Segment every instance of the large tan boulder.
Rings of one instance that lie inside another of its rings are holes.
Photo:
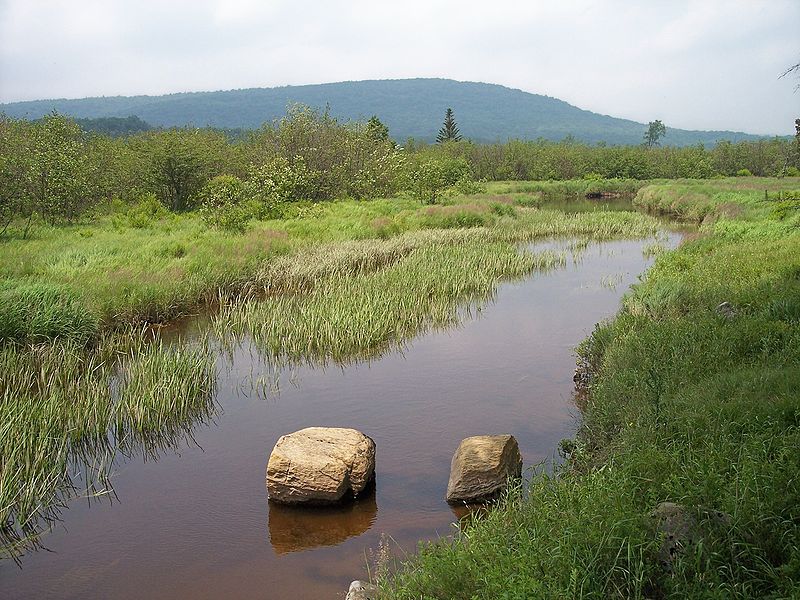
[[[474,436],[462,440],[452,459],[446,499],[450,503],[475,502],[496,497],[506,488],[508,479],[521,477],[522,461],[517,441],[512,435],[496,435],[492,436]]]
[[[287,504],[334,504],[351,497],[357,497],[373,481],[375,465],[375,445],[372,439],[357,430],[342,428],[311,427],[280,437],[269,458],[266,480],[269,497],[272,501]]]

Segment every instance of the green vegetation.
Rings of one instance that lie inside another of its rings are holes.
[[[459,312],[466,302],[484,302],[491,297],[499,280],[522,277],[534,270],[547,270],[564,263],[564,256],[549,252],[536,254],[520,253],[509,243],[492,241],[491,232],[483,230],[484,235],[462,235],[470,232],[456,230],[452,232],[434,232],[430,235],[413,234],[389,243],[342,245],[323,249],[329,268],[320,269],[319,264],[301,256],[291,264],[271,269],[263,278],[273,291],[276,284],[287,290],[307,290],[303,293],[271,295],[265,299],[227,307],[215,318],[214,327],[220,337],[232,334],[236,339],[248,334],[267,357],[274,361],[324,363],[330,360],[343,363],[379,355],[432,327],[441,328],[458,324]],[[307,264],[315,264],[313,275],[302,271]]]
[[[131,135],[153,129],[150,125],[141,119],[135,116],[130,116],[126,117],[107,117],[76,119],[77,123],[83,131],[107,135],[115,137]]]
[[[666,135],[666,128],[660,120],[656,120],[648,123],[648,127],[644,137],[644,142],[647,147],[650,148],[657,146],[660,144],[659,140]]]
[[[437,135],[436,140],[437,143],[455,142],[462,140],[460,132],[455,120],[452,108],[448,107],[446,110],[445,117],[443,124]]]
[[[786,174],[796,161],[792,144],[781,140],[688,148],[592,147],[568,141],[479,145],[464,141],[399,148],[376,117],[367,123],[341,123],[328,114],[296,106],[281,120],[233,142],[219,131],[196,129],[155,130],[119,139],[86,134],[71,120],[53,114],[36,123],[0,119],[0,541],[10,555],[30,546],[74,490],[74,465],[85,471],[88,493],[105,493],[108,460],[117,449],[157,452],[213,413],[214,364],[206,343],[172,347],[131,326],[162,322],[213,306],[212,329],[227,344],[249,335],[271,361],[345,361],[377,355],[430,328],[452,325],[473,305],[489,301],[498,281],[559,266],[564,255],[519,253],[518,244],[540,238],[575,238],[573,256],[590,240],[654,236],[659,221],[645,214],[596,209],[623,195],[645,210],[700,224],[699,234],[672,253],[653,245],[645,251],[658,256],[655,268],[628,296],[617,320],[599,327],[579,352],[592,377],[580,438],[569,447],[569,461],[509,498],[502,508],[466,526],[456,540],[427,548],[382,584],[397,597],[521,597],[529,595],[598,597],[789,596],[798,593],[798,458],[798,274],[800,178],[729,177],[744,169],[757,174]],[[667,500],[729,514],[723,529],[704,522],[703,543],[687,549],[667,576],[656,558],[660,542],[647,515],[659,502]],[[551,181],[513,181],[534,175]]]
[[[262,221],[251,219],[243,235],[205,224],[212,205],[240,207],[245,184],[232,176],[213,180],[203,188],[200,213],[171,213],[150,194],[133,206],[117,203],[88,223],[37,226],[28,237],[6,238],[0,260],[2,359],[0,422],[4,427],[0,467],[3,546],[10,555],[36,544],[41,527],[55,517],[74,487],[65,465],[78,464],[86,473],[90,493],[105,493],[107,468],[115,450],[136,441],[137,451],[150,452],[169,444],[211,413],[214,375],[208,348],[166,347],[147,333],[129,331],[128,323],[161,322],[221,300],[223,305],[212,323],[223,342],[235,342],[237,336],[249,332],[270,357],[285,360],[345,360],[375,355],[427,329],[456,322],[464,303],[489,300],[498,281],[561,264],[563,256],[518,254],[515,243],[552,236],[600,239],[653,236],[658,225],[653,218],[634,213],[571,213],[521,206],[487,197],[447,195],[445,205],[423,206],[413,198],[369,201],[277,202],[280,217]],[[258,183],[271,196],[280,196],[281,178]]]
[[[568,456],[565,464],[534,475],[529,488],[515,492],[484,517],[464,522],[454,540],[428,545],[381,583],[387,598],[516,598],[531,597],[632,598],[788,598],[800,595],[800,479],[800,405],[796,391],[800,382],[800,293],[800,210],[776,211],[777,205],[794,201],[798,180],[733,179],[716,182],[681,181],[649,186],[638,192],[637,204],[705,223],[675,251],[660,253],[653,269],[626,297],[623,310],[614,321],[601,324],[579,349],[581,361],[591,374],[587,398],[581,401],[583,421],[577,441],[562,444]],[[650,514],[661,501],[679,502],[698,518],[698,539],[677,554],[668,572],[658,559],[662,539]],[[707,518],[708,510],[724,512],[722,520]]]

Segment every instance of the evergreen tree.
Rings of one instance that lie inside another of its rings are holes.
[[[437,143],[442,143],[450,141],[457,141],[461,140],[461,136],[455,120],[452,108],[448,107],[446,110],[445,119],[442,127],[439,131],[436,140]]]
[[[383,123],[380,120],[375,114],[368,121],[366,126],[369,137],[376,142],[385,142],[389,141],[389,131],[387,126]]]

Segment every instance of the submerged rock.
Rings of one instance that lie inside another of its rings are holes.
[[[493,498],[505,490],[509,478],[520,478],[522,469],[522,460],[516,439],[511,435],[502,435],[470,437],[462,440],[452,459],[446,498],[448,503],[475,502]]]
[[[285,504],[334,504],[346,499],[356,497],[365,490],[374,478],[375,464],[375,445],[373,440],[357,430],[342,428],[311,427],[280,437],[270,456],[267,468],[266,484],[270,500]]]
[[[376,600],[378,597],[378,590],[376,586],[367,582],[356,580],[351,583],[347,594],[344,600]]]

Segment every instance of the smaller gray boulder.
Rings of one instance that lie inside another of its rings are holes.
[[[509,478],[520,478],[522,470],[522,459],[516,439],[511,435],[492,435],[474,436],[462,440],[452,459],[451,468],[446,497],[447,503],[477,502],[494,498],[506,489]]]

